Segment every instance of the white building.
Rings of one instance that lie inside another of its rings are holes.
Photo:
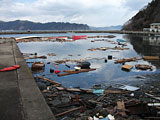
[[[160,23],[153,23],[151,24],[150,25],[150,32],[160,32]]]

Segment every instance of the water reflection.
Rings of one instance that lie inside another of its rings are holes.
[[[124,38],[125,38],[130,41],[130,42],[133,46],[134,49],[139,55],[144,56],[160,56],[160,36],[141,36],[129,35],[125,35]],[[160,62],[158,61],[148,61],[150,62],[157,67],[160,68]]]

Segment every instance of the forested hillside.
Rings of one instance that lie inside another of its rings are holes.
[[[147,28],[150,27],[151,22],[152,23],[160,23],[160,0],[152,0],[152,2],[150,3],[142,9],[133,17],[127,22],[124,24],[122,30],[143,30],[143,28]]]
[[[37,23],[29,21],[25,21],[18,20],[14,21],[6,22],[0,21],[0,30],[89,30],[89,26],[85,24],[68,23],[61,22],[57,22],[43,23]]]

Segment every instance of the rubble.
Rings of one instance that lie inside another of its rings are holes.
[[[123,85],[126,87],[114,87],[117,85],[113,85],[113,87],[109,87],[102,89],[100,85],[97,89],[70,88],[64,87],[59,83],[44,77],[40,76],[34,78],[37,80],[43,80],[40,82],[49,82],[47,89],[43,90],[42,91],[43,94],[47,102],[55,116],[57,120],[66,119],[82,119],[87,118],[85,119],[96,120],[94,119],[101,120],[110,119],[117,120],[117,119],[128,120],[126,119],[134,120],[153,118],[158,118],[158,115],[159,109],[155,107],[158,107],[160,104],[157,102],[160,100],[159,97],[154,97],[154,96],[147,93],[139,88],[127,85]],[[130,95],[134,93],[135,97]],[[145,101],[140,100],[145,98]],[[150,112],[154,110],[156,112]],[[150,98],[150,97],[154,99],[150,99]]]
[[[112,59],[115,59],[117,53],[112,52],[123,52],[119,50],[128,50],[131,48],[126,48],[127,44],[125,40],[114,41],[105,39],[102,38],[113,38],[116,36],[96,36],[72,36],[76,40],[80,39],[93,38],[99,38],[90,41],[92,42],[99,41],[109,42],[114,47],[100,47],[88,49],[88,50],[93,51],[97,50],[102,51],[111,50],[102,58],[94,58],[88,57],[86,58],[76,59],[76,56],[82,56],[78,53],[66,53],[66,58],[62,59],[57,58],[57,59],[46,61],[48,60],[43,60],[43,62],[37,62],[27,61],[27,63],[32,63],[31,69],[36,70],[44,70],[45,65],[46,63],[52,65],[48,70],[50,74],[36,74],[35,79],[47,103],[51,109],[57,120],[119,120],[124,120],[155,119],[159,119],[160,101],[158,94],[159,89],[149,86],[149,88],[145,88],[145,86],[141,85],[136,86],[128,84],[112,84],[107,86],[103,85],[95,85],[89,88],[80,88],[79,86],[69,87],[63,86],[63,82],[60,76],[64,76],[69,75],[78,74],[82,73],[87,74],[86,72],[95,71],[95,73],[100,70],[98,65],[90,68],[92,61],[87,63],[86,61],[91,60],[104,60],[99,62],[106,66],[110,63],[123,69],[130,71],[133,67],[133,65],[123,64],[129,62],[141,60],[143,58],[134,57],[128,58],[124,58],[115,60],[115,65]],[[72,38],[67,37],[49,37],[42,39],[35,39],[32,41],[39,41],[64,42],[73,42]],[[27,54],[25,54],[26,59],[47,59],[48,56],[56,56],[56,53],[49,53],[45,56],[37,56],[37,53],[31,53]],[[138,64],[135,65],[136,69],[147,70],[147,69],[151,70],[152,66],[148,65]],[[143,60],[158,60],[158,56],[144,56]],[[138,80],[145,79],[144,77],[138,76],[137,77]],[[23,42],[31,42],[31,39],[25,40]],[[73,59],[67,59],[69,58],[75,58]],[[122,63],[122,65],[116,63]],[[67,78],[72,77],[71,75]],[[129,72],[125,74],[130,74]]]

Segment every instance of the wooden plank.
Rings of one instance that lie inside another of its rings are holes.
[[[134,61],[139,60],[141,60],[141,58],[138,58],[135,57],[131,58],[125,58],[116,60],[115,63],[122,63]]]
[[[124,111],[126,111],[124,102],[122,101],[118,101],[117,104],[117,109],[120,115],[121,114],[124,118],[126,116],[126,112]]]
[[[152,120],[160,120],[160,117],[146,117],[143,119]]]
[[[92,71],[97,69],[82,69],[75,71],[70,71],[72,70],[68,71],[65,70],[63,71],[67,73],[58,74],[58,76],[64,76],[68,75],[77,74],[83,72],[87,72]]]
[[[143,70],[148,70],[148,69],[152,70],[152,66],[144,64],[137,64],[135,65],[136,69]]]
[[[128,93],[130,91],[121,91],[109,90],[105,90],[104,93],[107,94],[119,94]]]
[[[160,57],[158,56],[143,56],[143,59],[146,60],[160,60]]]
[[[38,76],[34,78],[42,79],[46,81],[48,81],[54,84],[56,84],[60,85],[62,84],[55,81],[49,79],[42,76]]]
[[[73,73],[78,71],[83,72],[87,72],[97,70],[94,68],[90,68],[92,69],[82,69],[74,70],[76,69],[68,70],[63,70],[63,72]]]
[[[133,67],[132,65],[124,65],[123,64],[122,69],[130,71]]]
[[[55,117],[59,117],[71,112],[73,112],[84,108],[84,106],[79,106],[81,107],[74,108],[69,110],[55,115]]]

